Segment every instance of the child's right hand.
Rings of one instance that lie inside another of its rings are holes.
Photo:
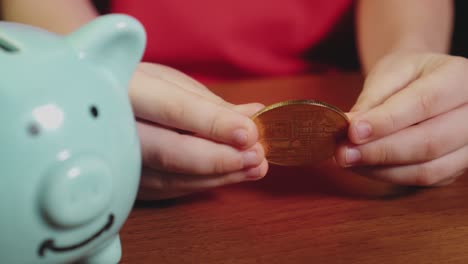
[[[211,92],[204,86],[176,70],[158,64],[140,63],[131,83],[130,96],[135,114],[138,120],[137,125],[143,157],[143,167],[139,199],[159,199],[170,198],[227,184],[263,178],[269,168],[262,147],[257,141],[258,137],[256,126],[249,117],[264,106],[259,104],[232,105]]]

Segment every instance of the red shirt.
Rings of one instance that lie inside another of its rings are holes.
[[[144,60],[164,64],[180,70],[202,81],[232,79],[304,73],[310,69],[311,63],[305,58],[304,53],[318,43],[330,31],[341,16],[351,5],[351,0],[192,0],[112,0],[111,5],[111,12],[129,14],[138,19],[146,28],[148,41]]]

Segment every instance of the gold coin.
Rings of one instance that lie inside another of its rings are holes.
[[[251,117],[256,124],[259,131],[259,140],[265,150],[267,160],[273,164],[288,166],[297,166],[310,165],[327,159],[333,156],[338,141],[342,140],[346,137],[349,121],[345,114],[338,108],[322,102],[310,100],[293,100],[274,104],[266,107]]]

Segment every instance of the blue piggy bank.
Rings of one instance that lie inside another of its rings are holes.
[[[142,55],[145,44],[145,33],[140,23],[130,17],[122,15],[101,16],[68,36],[60,36],[35,28],[14,23],[0,22],[0,126],[0,262],[9,264],[22,263],[117,263],[122,255],[118,233],[133,206],[138,188],[141,164],[140,148],[135,126],[135,122],[128,96],[128,83]]]

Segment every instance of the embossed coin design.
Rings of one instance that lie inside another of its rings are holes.
[[[285,166],[297,166],[310,165],[327,159],[333,156],[336,145],[338,141],[346,137],[349,121],[345,114],[338,108],[322,102],[310,100],[291,100],[277,103],[266,107],[251,117],[256,124],[259,131],[259,139],[265,150],[267,159],[270,163]]]

